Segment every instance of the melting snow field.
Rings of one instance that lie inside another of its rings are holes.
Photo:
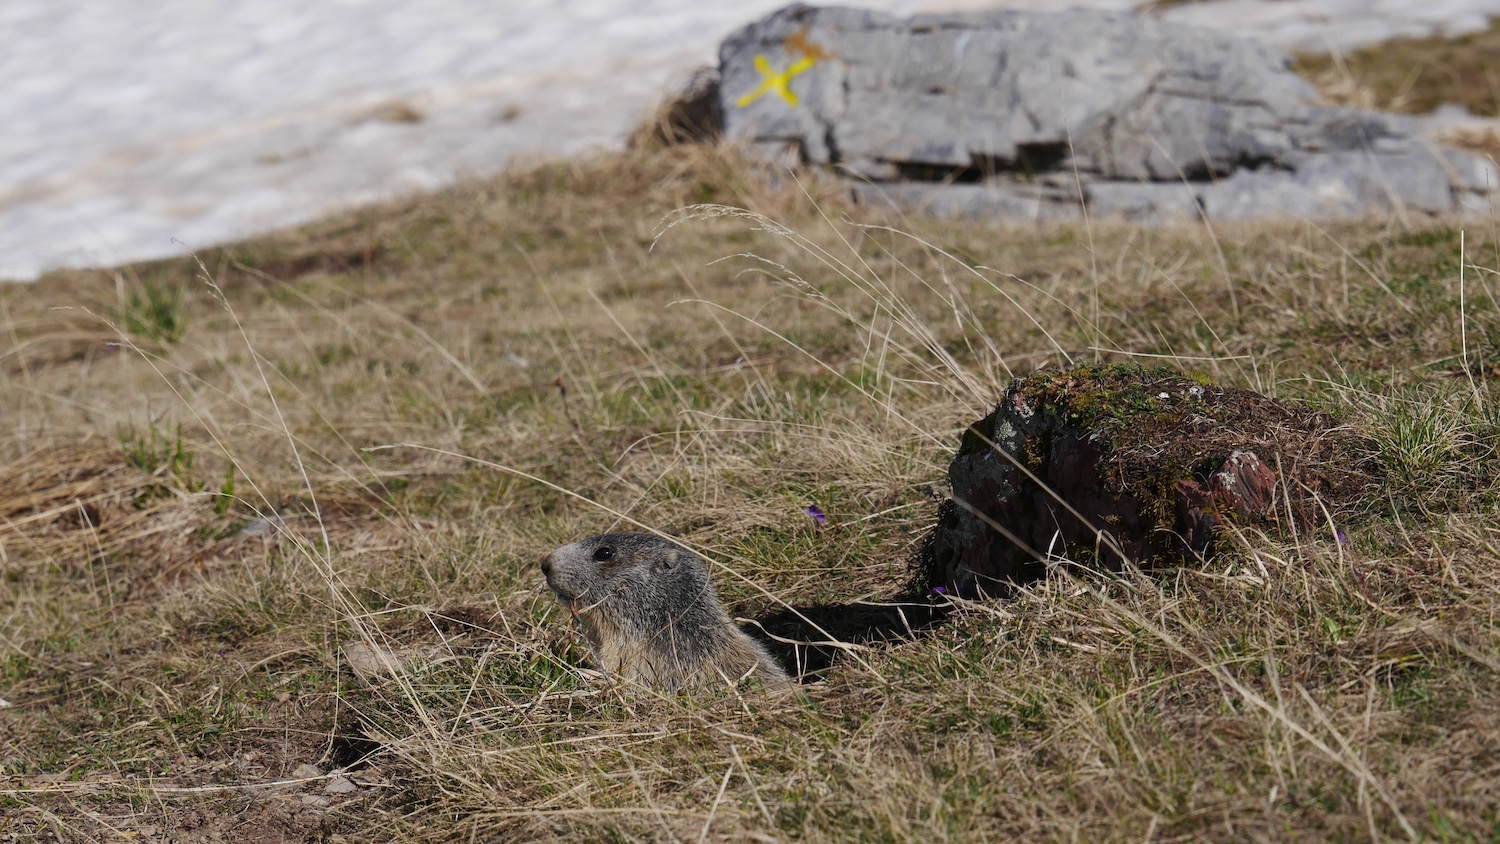
[[[516,159],[573,155],[594,148],[618,146],[664,92],[686,80],[694,68],[712,63],[719,40],[738,26],[785,4],[781,0],[259,0],[6,0],[0,7],[5,46],[0,61],[0,279],[27,280],[52,267],[105,265],[176,254],[312,219],[335,210],[495,172]],[[1166,19],[1259,35],[1291,49],[1346,49],[1401,35],[1455,34],[1482,29],[1500,10],[1500,0],[1219,0],[1167,9]],[[848,4],[901,14],[926,10],[997,8],[1129,10],[1140,0],[853,0]]]

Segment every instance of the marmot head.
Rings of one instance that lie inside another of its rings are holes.
[[[579,623],[593,653],[595,664],[607,675],[671,690],[713,683],[730,683],[752,676],[769,686],[789,683],[784,670],[757,642],[738,629],[719,603],[703,563],[695,554],[672,542],[647,534],[606,534],[564,546],[551,553],[540,563],[548,584]]]
[[[646,629],[670,625],[673,621],[718,606],[710,580],[700,560],[690,550],[650,534],[606,534],[593,537],[556,549],[540,563],[548,584],[566,607],[582,618],[592,614],[607,616],[617,625]]]

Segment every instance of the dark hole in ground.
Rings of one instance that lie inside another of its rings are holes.
[[[829,669],[848,653],[839,644],[876,646],[916,640],[947,616],[948,606],[930,603],[926,598],[906,595],[887,602],[816,605],[787,609],[756,619],[765,635],[759,637],[768,649],[800,683],[821,681]]]
[[[381,745],[365,735],[362,725],[351,720],[339,725],[339,729],[332,738],[329,750],[329,756],[333,766],[347,770],[356,769],[364,764],[367,760],[381,749]]]

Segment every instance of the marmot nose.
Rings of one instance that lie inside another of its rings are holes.
[[[540,567],[545,578],[550,579],[552,572],[552,555],[550,554],[541,560]]]

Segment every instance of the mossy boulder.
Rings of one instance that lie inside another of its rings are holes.
[[[1064,558],[1117,571],[1128,564],[1148,569],[1194,563],[1211,558],[1225,531],[1233,526],[1310,529],[1351,508],[1367,494],[1373,482],[1370,444],[1360,433],[1327,414],[1244,390],[1220,388],[1169,369],[1119,365],[1096,365],[1036,373],[1013,382],[993,412],[966,430],[948,473],[953,491],[922,551],[927,586],[966,596],[999,596],[1045,573],[1045,557]]]

